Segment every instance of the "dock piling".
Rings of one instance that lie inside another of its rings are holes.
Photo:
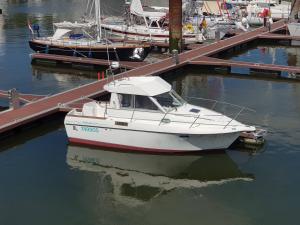
[[[175,48],[179,52],[183,51],[182,50],[182,0],[169,0],[169,51],[172,52]]]
[[[178,50],[174,49],[172,51],[172,56],[173,60],[176,65],[180,63],[179,62]]]
[[[20,108],[20,102],[19,95],[16,89],[14,88],[8,91],[8,98],[10,103],[9,104],[9,108],[12,109],[16,109]]]

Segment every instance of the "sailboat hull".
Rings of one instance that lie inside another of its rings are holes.
[[[68,46],[64,45],[52,44],[47,41],[43,42],[42,40],[30,40],[29,43],[30,48],[36,52],[40,52],[42,53],[62,55],[80,57],[85,57],[99,59],[103,59],[127,61],[143,61],[151,50],[151,47],[147,45],[140,46],[138,45],[130,45],[132,46],[120,45],[119,46],[109,45],[108,47],[104,45],[99,47],[97,46]]]

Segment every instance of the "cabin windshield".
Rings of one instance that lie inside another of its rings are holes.
[[[163,107],[170,108],[174,108],[179,107],[185,104],[186,103],[174,90],[170,90],[172,91],[168,92],[158,95],[152,97]]]

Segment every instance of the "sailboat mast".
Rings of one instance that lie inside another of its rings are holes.
[[[101,15],[100,0],[95,0],[95,16],[97,27],[97,42],[100,42],[102,34],[101,31]]]

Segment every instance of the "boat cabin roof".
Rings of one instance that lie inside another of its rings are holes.
[[[162,79],[162,78],[154,76],[150,76],[152,77],[133,77],[125,78],[110,82],[104,86],[104,89],[109,92],[114,93],[125,94],[136,95],[149,96],[153,96],[157,95],[171,91],[171,85]]]

